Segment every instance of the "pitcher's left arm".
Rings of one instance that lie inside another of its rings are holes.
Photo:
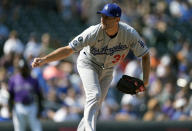
[[[150,67],[150,56],[149,52],[147,53],[143,56],[142,57],[142,64],[143,76],[143,80],[145,87],[147,87],[149,82]]]

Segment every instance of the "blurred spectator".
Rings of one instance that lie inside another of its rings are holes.
[[[133,95],[133,96],[128,94],[124,94],[122,97],[121,101],[121,105],[125,105],[130,103],[132,106],[134,112],[138,118],[142,117],[142,116],[146,109],[146,107],[144,103],[145,103],[145,93],[140,93],[137,95]]]
[[[28,59],[26,60],[31,61],[32,58],[37,57],[40,55],[40,45],[37,41],[37,37],[35,33],[31,33],[30,36],[29,40],[25,47],[24,55],[25,59]]]
[[[4,47],[4,54],[7,55],[11,53],[12,52],[19,54],[22,54],[24,50],[24,46],[20,40],[19,40],[18,36],[17,31],[14,30],[10,32],[8,40],[5,42]]]
[[[110,0],[109,1],[101,0],[84,0],[82,1],[82,5],[81,9],[82,7],[82,12],[81,16],[83,21],[87,22],[88,25],[91,25],[99,22],[99,18],[96,14],[95,16],[95,11],[100,9],[106,2],[110,2]]]
[[[184,1],[186,2],[179,0],[175,0],[171,1],[169,8],[170,10],[170,12],[172,16],[178,18],[183,21],[190,21],[192,18],[190,1]]]
[[[142,69],[141,68],[139,60],[133,60],[131,61],[126,65],[124,73],[127,75],[133,76],[134,77],[141,78]]]
[[[173,100],[169,99],[167,100],[166,100],[162,106],[160,107],[162,107],[161,110],[164,115],[165,115],[165,119],[167,120],[171,120],[170,119],[175,111],[173,104]]]
[[[13,74],[15,69],[14,66],[15,63],[13,62],[22,56],[22,54],[19,54],[12,52],[9,54],[5,55],[2,57],[1,58],[1,62],[0,62],[2,67],[4,67],[6,69],[7,73],[7,77],[9,77]]]
[[[147,106],[148,109],[146,113],[144,114],[143,119],[145,121],[152,121],[157,120],[155,121],[164,120],[165,119],[163,114],[161,112],[160,106],[158,100],[154,98],[153,98],[149,100]]]
[[[0,121],[9,120],[10,119],[10,115],[8,107],[8,101],[9,97],[8,86],[6,82],[7,81],[1,81],[0,84]]]
[[[60,72],[59,71],[55,66],[50,66],[52,65],[48,66],[44,69],[43,74],[43,78],[44,76],[45,80],[49,80],[54,78],[61,77],[62,73]]]
[[[63,101],[65,102],[63,103],[66,103],[69,107],[70,105],[70,111],[72,111],[74,113],[78,114],[82,113],[82,112],[84,105],[81,99],[81,96],[78,95],[73,88],[69,88],[67,91],[66,97],[65,97]]]
[[[9,30],[7,26],[5,25],[0,21],[0,42],[1,46],[3,43],[1,42],[3,42],[8,38],[9,34]]]
[[[62,100],[58,98],[61,96],[56,92],[59,90],[59,87],[58,82],[60,77],[61,79],[62,75],[60,71],[59,73],[59,70],[54,66],[49,66],[45,67],[45,68],[43,72],[43,76],[45,79],[47,84],[47,88],[45,93],[46,101],[46,106],[49,110],[50,108],[53,109],[58,109],[60,105],[62,102]],[[65,91],[66,93],[66,90]]]
[[[183,45],[180,50],[179,52],[178,50],[177,57],[178,59],[183,65],[185,62],[185,66],[187,66],[192,63],[191,57],[192,53],[191,48],[192,50],[192,46],[191,43],[187,40],[185,41],[184,41]]]
[[[74,11],[73,13],[75,6],[76,8],[76,4],[74,0],[58,0],[58,4],[57,2],[59,12],[60,12],[64,20],[70,20],[72,17],[74,13]]]
[[[58,66],[59,71],[62,72],[62,76],[63,78],[59,81],[58,85],[59,83],[60,87],[63,87],[68,85],[69,86],[73,87],[73,88],[78,94],[80,91],[81,81],[77,73],[77,72],[74,71],[74,67],[75,68],[73,63],[68,60],[64,60],[66,61],[61,61]]]
[[[157,68],[157,67],[160,63],[160,61],[158,57],[158,53],[156,48],[152,47],[151,49],[150,47],[150,57],[151,63],[150,61],[152,70]]]
[[[51,42],[51,38],[50,34],[46,33],[44,33],[41,37],[41,42],[40,55],[41,56],[45,55],[51,52],[52,51],[54,50],[50,47]]]
[[[56,122],[71,121],[75,121],[80,120],[80,116],[79,118],[78,114],[74,113],[67,104],[63,104],[63,106],[55,112],[50,110],[48,112],[48,117],[55,121]]]
[[[173,82],[176,81],[175,77],[176,77],[174,68],[171,68],[171,58],[170,54],[168,54],[170,55],[166,54],[162,56],[160,60],[160,63],[157,67],[156,72],[157,76],[161,79],[162,82],[173,81]]]
[[[148,90],[146,91],[148,91],[148,95],[151,97],[158,97],[160,94],[162,90],[162,85],[163,87],[162,83],[163,84],[160,79],[157,79],[153,81],[150,86]]]
[[[192,120],[192,96],[190,96],[187,104],[184,110],[185,113],[188,114],[189,118],[189,120]]]
[[[43,76],[43,70],[40,68],[33,68],[31,72],[32,77],[36,79],[37,79],[42,91],[43,97],[44,95],[45,99],[48,91],[48,87],[46,81]]]
[[[186,106],[187,102],[186,98],[179,98],[175,100],[174,103],[175,112],[173,114],[171,118],[173,120],[187,120],[188,116],[187,115],[184,111],[184,109]]]
[[[41,109],[42,111],[41,98],[41,91],[39,86],[37,80],[32,78],[30,75],[30,70],[27,63],[22,59],[20,59],[16,65],[17,65],[17,70],[16,70],[14,75],[10,78],[9,83],[9,89],[10,97],[9,101],[10,107],[9,105],[10,111],[13,115],[13,122],[15,131],[25,131],[28,123],[29,123],[30,127],[32,131],[40,131],[42,130],[40,122],[37,117],[40,117]],[[34,94],[37,98],[38,102],[38,107],[37,104],[36,106]]]
[[[99,120],[103,120],[114,121],[115,119],[116,112],[118,111],[119,106],[115,99],[109,98],[107,98],[102,105],[100,113]]]
[[[166,101],[171,100],[173,100],[174,96],[172,95],[176,93],[175,92],[174,85],[170,82],[166,82],[168,83],[165,83],[163,88],[160,94],[160,96],[159,94],[157,98],[159,101],[160,105],[163,105]]]
[[[6,73],[7,73],[7,71],[4,67],[0,67],[0,121],[2,121],[9,120],[10,118],[10,114],[8,108],[8,101],[9,97],[8,86],[7,81],[8,77]]]
[[[134,110],[134,104],[139,104],[136,102],[140,102],[138,101],[135,99],[134,99],[135,97],[130,95],[126,95],[122,98],[121,102],[121,106],[120,111],[116,114],[115,119],[119,121],[124,121],[137,120],[138,118],[138,116]],[[137,101],[132,101],[135,100]]]

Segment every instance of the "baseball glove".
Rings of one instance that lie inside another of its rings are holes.
[[[137,92],[142,92],[146,90],[146,87],[145,89],[143,81],[137,78],[126,75],[121,76],[123,77],[118,81],[116,88],[123,93],[129,94],[133,95],[139,93]]]

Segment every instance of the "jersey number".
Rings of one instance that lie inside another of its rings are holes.
[[[118,60],[123,60],[125,58],[125,54],[121,55],[118,54],[116,55],[112,58],[116,59],[111,62],[114,64],[118,62],[120,61]]]

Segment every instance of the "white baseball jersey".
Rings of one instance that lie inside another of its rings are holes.
[[[135,29],[124,23],[120,22],[119,24],[119,28],[118,32],[116,36],[111,39],[102,28],[100,24],[90,27],[71,41],[68,45],[75,51],[81,51],[77,61],[77,68],[80,75],[85,93],[86,99],[85,104],[84,115],[78,127],[77,131],[96,131],[96,119],[100,108],[102,103],[106,96],[112,79],[113,67],[123,60],[129,51],[130,50],[134,51],[135,56],[139,57],[142,56],[148,52],[148,48],[146,46],[142,41],[139,35]]]
[[[96,64],[97,64],[104,68],[110,68],[115,66],[116,65],[125,58],[130,49],[131,50],[132,50],[135,56],[139,57],[142,56],[148,52],[148,49],[135,29],[125,23],[121,22],[119,22],[119,29],[117,34],[114,38],[110,38],[102,28],[100,23],[94,26],[92,26],[87,29],[82,33],[73,39],[69,44],[69,46],[73,48],[73,50],[77,52],[81,50],[79,57],[79,59],[87,57],[88,59]]]

